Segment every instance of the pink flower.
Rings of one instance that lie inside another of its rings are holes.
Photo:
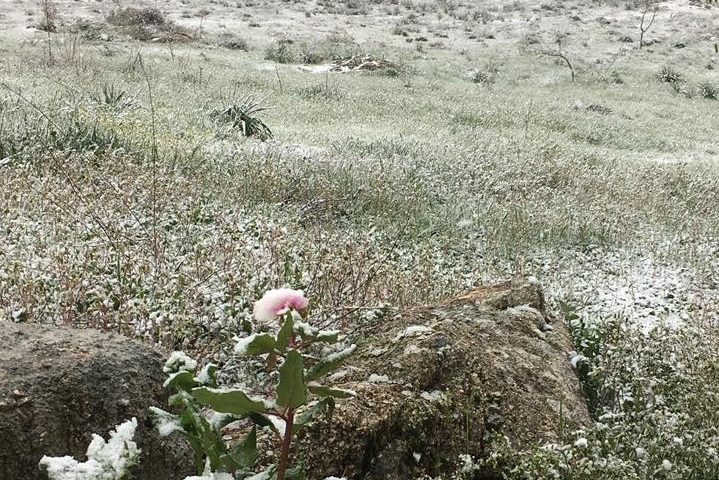
[[[298,311],[298,312],[307,308],[309,303],[301,290],[285,289],[268,290],[260,300],[255,303],[253,314],[257,321],[267,323],[271,322],[291,309]]]

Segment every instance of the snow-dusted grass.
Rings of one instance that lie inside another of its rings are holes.
[[[596,423],[587,429],[576,432],[564,432],[561,442],[545,445],[519,456],[501,446],[490,457],[487,463],[500,467],[513,465],[506,477],[514,479],[630,479],[705,479],[719,477],[719,435],[716,405],[719,400],[719,352],[716,347],[719,337],[717,329],[685,324],[680,329],[660,325],[650,332],[630,320],[616,319],[604,324],[590,335],[585,335],[584,351],[590,358],[580,361],[579,368],[586,373],[584,380],[590,384]]]
[[[27,85],[28,70],[21,65],[34,51],[26,46],[3,69],[3,79],[29,101],[5,89],[4,143],[30,133],[22,154],[8,154],[0,180],[6,240],[0,270],[0,294],[8,317],[96,325],[158,337],[187,328],[216,331],[245,315],[248,303],[266,288],[287,285],[305,289],[333,318],[353,322],[340,307],[357,306],[352,314],[367,313],[364,307],[424,303],[509,274],[534,274],[566,297],[583,297],[585,287],[604,280],[595,265],[616,271],[618,278],[600,297],[627,280],[646,262],[666,264],[668,271],[682,271],[682,285],[711,285],[716,232],[719,174],[710,154],[712,101],[679,98],[652,80],[649,71],[635,71],[632,84],[616,86],[587,80],[574,87],[535,84],[531,78],[485,89],[437,71],[413,75],[409,89],[401,79],[369,75],[337,75],[332,79],[350,96],[333,102],[306,100],[291,93],[312,75],[286,68],[281,93],[273,72],[252,70],[252,57],[228,58],[212,51],[203,81],[189,82],[178,74],[196,68],[192,50],[176,52],[174,62],[163,52],[146,51],[143,58],[153,90],[159,162],[151,163],[152,117],[144,76],[129,51],[123,61],[94,57],[87,70],[56,66]],[[218,131],[206,114],[224,102],[232,90],[259,97],[272,107],[264,119],[278,135],[275,142],[263,144]],[[73,152],[48,152],[45,114],[62,130],[76,121],[97,128],[101,150],[78,133]],[[132,106],[116,109],[94,103],[88,96],[100,87],[95,82],[110,83],[131,93]],[[612,116],[575,110],[575,98],[595,99],[613,107]],[[687,163],[656,163],[654,157],[705,158]],[[687,122],[692,122],[691,134],[678,133]],[[571,276],[555,265],[571,264]]]
[[[40,321],[106,328],[204,354],[231,349],[231,340],[251,313],[251,304],[268,288],[292,287],[306,291],[316,318],[357,331],[392,309],[435,301],[481,284],[513,275],[534,275],[544,284],[552,300],[568,301],[588,322],[600,325],[617,316],[645,330],[665,323],[709,329],[716,325],[718,308],[719,154],[716,145],[716,101],[677,94],[654,78],[660,65],[674,65],[696,85],[711,80],[701,37],[684,50],[672,49],[669,39],[651,50],[630,51],[610,68],[625,81],[611,84],[607,65],[618,47],[612,34],[596,26],[578,32],[569,48],[580,66],[576,84],[569,84],[564,68],[519,51],[518,40],[535,25],[496,21],[498,41],[475,49],[439,48],[422,52],[387,30],[386,45],[362,45],[363,49],[399,61],[405,67],[397,77],[374,74],[315,74],[290,65],[268,65],[261,50],[240,53],[207,46],[164,46],[119,43],[107,58],[93,45],[80,45],[81,56],[47,66],[44,44],[25,42],[4,53],[0,71],[0,300],[1,314],[16,321]],[[264,99],[263,119],[276,138],[264,144],[216,127],[208,113],[247,96]],[[403,2],[428,16],[408,19],[385,5],[393,23],[431,31],[461,14],[438,11],[433,3]],[[491,61],[499,67],[492,85],[474,85],[463,73]],[[129,100],[117,105],[96,102],[104,84],[127,91]],[[307,96],[307,88],[329,84],[336,95]],[[483,15],[512,17],[512,9]],[[566,17],[547,13],[552,26]],[[671,35],[660,22],[656,35]],[[608,12],[621,20],[628,12]],[[477,18],[473,28],[488,30]]]

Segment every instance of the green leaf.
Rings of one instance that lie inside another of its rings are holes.
[[[305,322],[301,320],[294,321],[294,331],[302,337],[303,341],[314,341],[319,332],[316,328],[312,327],[310,324]]]
[[[241,339],[236,345],[234,350],[236,354],[241,355],[256,356],[272,352],[275,350],[276,344],[274,337],[269,334],[253,334],[248,337]]]
[[[253,329],[252,323],[248,320],[244,320],[241,325],[241,327],[242,331],[243,331],[248,334],[248,335],[252,333],[252,327]]]
[[[257,474],[250,473],[240,477],[241,478],[245,479],[250,477],[254,480],[270,480],[275,478],[276,468],[275,464],[270,466],[270,467],[263,471]]]
[[[284,321],[277,336],[276,346],[279,351],[284,353],[286,350],[290,340],[293,334],[294,324],[293,316],[291,311],[284,316]]]
[[[169,375],[165,382],[164,381],[163,387],[167,388],[171,387],[175,387],[182,390],[189,390],[197,386],[197,383],[195,382],[193,373],[188,371],[182,370],[175,373]]]
[[[196,466],[199,474],[204,470],[206,458],[208,459],[213,469],[219,466],[221,457],[226,454],[224,443],[219,433],[207,421],[204,417],[198,406],[193,403],[188,403],[185,410],[180,414],[180,421],[184,431],[184,437],[189,441],[193,448]]]
[[[320,360],[305,376],[306,381],[312,381],[323,377],[340,366],[356,349],[356,345],[353,345],[339,352],[332,354],[327,357]]]
[[[214,428],[219,429],[223,428],[231,423],[245,418],[245,415],[240,416],[232,414],[217,414],[213,419],[212,423]]]
[[[286,480],[306,480],[306,472],[303,466],[297,466],[286,470]]]
[[[315,340],[318,342],[333,343],[337,342],[340,331],[338,330],[323,330],[318,333]]]
[[[355,392],[351,390],[335,388],[317,385],[309,385],[308,388],[310,392],[321,397],[349,398],[356,396]]]
[[[269,416],[259,413],[250,413],[249,417],[257,426],[262,427],[270,427],[273,431],[278,432],[274,424],[268,417]]]
[[[205,454],[209,460],[211,470],[218,470],[223,464],[223,457],[227,456],[226,446],[221,437],[221,434],[214,429],[204,420],[200,432],[200,436]]]
[[[193,449],[194,454],[193,456],[198,475],[201,475],[204,470],[204,450],[201,442],[199,438],[195,436],[189,434],[185,437],[190,444]]]
[[[242,469],[251,469],[255,464],[258,458],[256,428],[254,426],[243,442],[235,446],[230,453],[231,458],[236,462],[237,466]]]
[[[305,404],[307,401],[307,390],[304,379],[304,370],[303,359],[299,352],[291,349],[288,353],[285,361],[279,369],[279,382],[277,390],[277,404],[281,406],[295,408]]]
[[[267,410],[264,402],[251,400],[242,390],[216,389],[205,387],[192,389],[192,395],[201,403],[210,407],[217,412],[222,413],[228,413],[245,416],[251,413],[263,413]]]
[[[298,429],[310,423],[314,416],[323,411],[326,410],[329,412],[333,411],[335,404],[335,400],[331,397],[325,397],[314,405],[303,412],[295,421],[295,425]]]
[[[211,387],[216,387],[216,374],[218,367],[214,363],[209,363],[192,379],[197,383],[198,387],[200,385]]]

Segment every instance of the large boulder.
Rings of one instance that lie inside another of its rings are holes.
[[[541,290],[536,283],[508,283],[477,290],[441,305],[406,310],[370,331],[346,366],[332,377],[335,385],[357,391],[357,398],[339,401],[332,416],[321,420],[301,434],[299,455],[305,459],[311,480],[333,475],[357,479],[388,480],[412,479],[427,475],[447,475],[454,471],[460,453],[483,458],[491,449],[496,438],[508,437],[513,447],[520,449],[559,438],[560,430],[587,425],[590,418],[577,378],[568,359],[568,352],[572,349],[569,335],[562,322],[552,322],[546,310]],[[493,478],[493,472],[479,472],[476,478]]]
[[[167,393],[162,386],[165,376],[162,371],[163,358],[159,353],[141,344],[118,335],[94,331],[0,322],[0,437],[2,444],[0,451],[0,478],[27,480],[46,478],[37,465],[43,455],[59,456],[70,455],[82,460],[93,432],[105,437],[114,426],[134,416],[138,419],[137,441],[142,451],[140,466],[134,473],[138,480],[177,480],[193,472],[192,455],[184,444],[159,438],[148,419],[148,406],[166,406]]]

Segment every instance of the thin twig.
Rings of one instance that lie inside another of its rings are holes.
[[[276,66],[275,71],[278,81],[281,95],[282,94],[284,93],[284,91],[283,84],[280,76],[278,68]]]
[[[151,162],[152,184],[151,188],[152,206],[152,232],[153,250],[157,269],[159,262],[159,247],[157,229],[157,172],[158,156],[156,121],[156,115],[152,91],[152,86],[146,69],[142,57],[138,52],[137,58],[147,85],[151,114],[151,127],[152,137]]]

